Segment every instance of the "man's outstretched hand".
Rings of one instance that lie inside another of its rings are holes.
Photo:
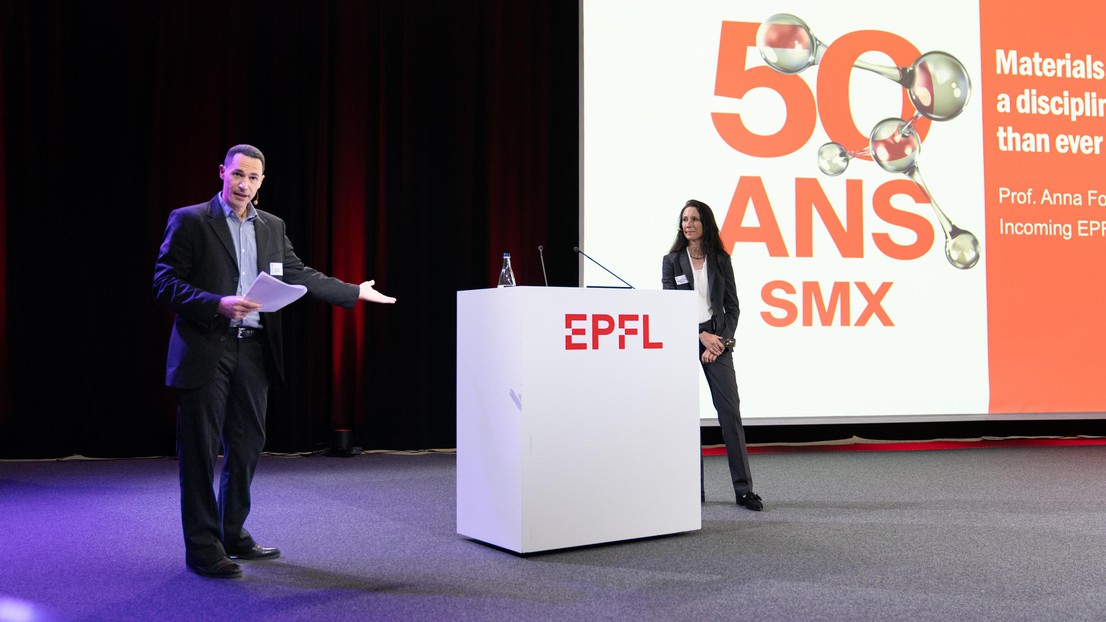
[[[359,299],[364,301],[385,304],[394,304],[397,300],[393,297],[387,296],[374,289],[375,280],[369,280],[360,284]]]

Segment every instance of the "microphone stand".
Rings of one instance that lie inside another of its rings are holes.
[[[586,258],[591,261],[610,274],[623,283],[631,289],[635,288],[630,284],[617,275],[594,259],[589,256],[585,253],[578,247],[573,247],[573,250]]]
[[[545,263],[544,265],[543,246],[539,244],[538,248],[541,265],[543,272],[543,276],[544,282],[546,287],[548,287],[548,280],[546,272]]]

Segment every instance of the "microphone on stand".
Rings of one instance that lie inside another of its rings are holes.
[[[635,288],[627,282],[616,274],[611,271],[594,259],[589,256],[585,253],[578,247],[573,247],[573,250],[586,258],[597,265],[623,283],[631,289]]]
[[[542,245],[538,245],[539,257],[540,257],[541,265],[543,272],[543,277],[546,287],[548,287],[548,282],[544,260],[543,253],[543,249]]]

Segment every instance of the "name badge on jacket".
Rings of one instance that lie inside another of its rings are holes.
[[[283,264],[280,262],[271,262],[269,271],[270,275],[275,276],[283,276]]]
[[[675,276],[675,283],[678,285],[684,285],[688,284],[688,280],[687,276],[683,274],[680,274]]]

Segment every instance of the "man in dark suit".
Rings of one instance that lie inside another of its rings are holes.
[[[265,442],[265,417],[270,382],[284,380],[280,312],[269,313],[243,296],[261,271],[289,283],[304,285],[315,298],[350,309],[359,300],[393,304],[395,300],[376,291],[371,280],[356,286],[325,275],[304,265],[292,249],[283,220],[254,206],[253,201],[264,179],[265,158],[261,152],[248,144],[231,147],[219,169],[223,190],[210,201],[172,211],[154,272],[153,290],[156,299],[176,313],[168,354],[166,383],[178,390],[177,444],[180,474],[182,522],[188,567],[199,575],[222,578],[241,577],[241,567],[231,559],[271,559],[280,556],[279,549],[260,546],[243,526],[250,510],[250,485]],[[220,448],[225,456],[217,498],[213,490],[213,473]]]

